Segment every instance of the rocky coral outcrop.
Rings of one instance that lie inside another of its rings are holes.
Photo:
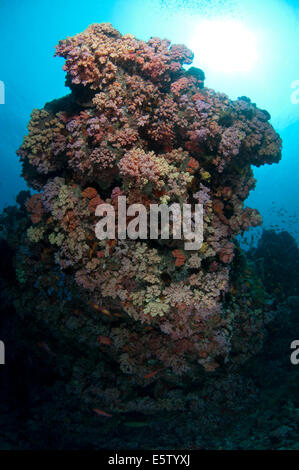
[[[204,371],[211,372],[224,364],[241,363],[260,347],[263,336],[263,301],[252,293],[249,282],[259,282],[250,273],[233,283],[232,272],[241,269],[235,258],[235,237],[245,230],[262,222],[257,210],[244,207],[244,201],[255,184],[251,167],[278,162],[281,156],[281,141],[269,122],[269,114],[259,109],[244,96],[233,102],[225,95],[204,87],[204,74],[198,69],[185,70],[183,65],[192,63],[192,53],[184,46],[156,38],[143,42],[130,35],[122,35],[109,24],[93,24],[83,33],[59,42],[56,54],[66,59],[64,67],[72,94],[47,104],[42,110],[34,110],[28,128],[29,132],[18,152],[23,165],[23,175],[30,187],[40,192],[27,201],[28,219],[27,230],[20,232],[17,267],[25,294],[19,301],[35,320],[54,334],[56,344],[77,342],[89,351],[89,379],[79,365],[74,372],[73,387],[79,387],[88,402],[95,402],[93,390],[98,390],[97,397],[107,395],[102,382],[118,382],[120,391],[125,383],[144,385],[162,380],[173,384],[182,380],[182,376],[199,377]],[[109,203],[117,210],[119,197],[125,195],[130,204],[187,204],[202,203],[204,208],[204,242],[199,251],[186,251],[182,240],[97,240],[94,230],[97,219],[94,209],[102,203]],[[118,409],[124,406],[119,392],[110,399],[110,406]],[[161,401],[161,408],[176,405]]]

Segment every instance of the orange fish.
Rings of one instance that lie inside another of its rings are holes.
[[[93,409],[93,411],[97,414],[101,416],[110,417],[112,417],[112,415],[108,413],[105,412],[105,411],[95,408],[97,409]]]
[[[102,313],[108,316],[111,316],[110,312],[106,309],[105,308],[101,308],[101,313]]]
[[[113,316],[115,317],[124,318],[124,315],[123,315],[119,313],[114,313]]]
[[[111,317],[111,316],[110,312],[106,309],[94,303],[89,302],[90,307],[97,311],[98,311],[103,314],[108,316]]]
[[[109,345],[113,344],[112,343],[112,342],[111,338],[110,338],[106,336],[99,336],[98,335],[97,340],[100,344]]]
[[[145,379],[149,379],[153,377],[159,372],[162,370],[161,368],[144,375],[143,379],[144,378]]]

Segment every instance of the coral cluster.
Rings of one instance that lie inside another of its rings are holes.
[[[255,184],[251,167],[280,161],[282,142],[269,123],[270,114],[259,109],[244,96],[233,102],[225,95],[204,87],[204,73],[193,67],[186,70],[182,65],[191,63],[193,55],[187,48],[155,37],[144,43],[131,35],[122,35],[109,24],[93,24],[83,33],[59,42],[56,55],[64,57],[70,95],[47,104],[43,110],[34,110],[28,127],[29,132],[18,152],[23,164],[23,175],[30,187],[39,191],[26,201],[29,219],[17,262],[18,271],[24,273],[23,283],[33,284],[39,299],[35,308],[36,319],[64,336],[77,335],[79,343],[91,345],[93,352],[114,362],[121,377],[142,385],[161,379],[177,381],[182,374],[196,374],[217,369],[220,365],[241,362],[258,349],[263,337],[263,302],[251,294],[248,279],[232,283],[232,276],[236,263],[236,235],[262,222],[258,211],[244,206],[244,201]],[[129,203],[156,204],[204,204],[204,242],[198,251],[185,251],[183,240],[97,240],[95,233],[95,208],[103,203],[111,203],[117,214],[118,198],[125,195]],[[93,373],[97,379],[104,374],[102,362]]]

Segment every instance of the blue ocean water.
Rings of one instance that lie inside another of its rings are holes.
[[[123,317],[114,306],[109,310],[80,296],[82,291],[72,282],[72,268],[61,271],[59,266],[49,263],[47,244],[31,247],[18,236],[24,229],[21,209],[16,217],[13,209],[7,211],[6,221],[12,248],[4,239],[0,238],[0,340],[4,340],[7,353],[7,366],[0,378],[0,448],[76,449],[97,448],[196,449],[299,449],[299,409],[298,392],[299,366],[290,361],[290,344],[298,338],[299,316],[299,248],[286,232],[277,235],[265,230],[260,246],[243,257],[237,249],[230,289],[221,301],[239,306],[234,322],[241,332],[234,346],[236,352],[247,350],[250,361],[239,367],[237,358],[230,371],[220,355],[221,369],[211,376],[199,374],[181,383],[175,390],[171,374],[156,385],[135,382],[122,354],[121,374],[112,353],[98,355],[98,348],[105,348],[113,342],[116,327],[122,327]],[[17,193],[26,186],[16,152],[22,142],[32,110],[69,93],[64,84],[63,59],[54,57],[55,47],[59,40],[83,31],[92,23],[109,22],[123,34],[130,33],[146,41],[152,36],[166,37],[174,43],[184,43],[195,52],[193,66],[205,70],[205,86],[227,94],[231,99],[246,96],[271,114],[271,122],[283,139],[283,156],[280,163],[253,169],[258,184],[245,203],[261,212],[265,228],[290,232],[299,242],[298,174],[297,141],[299,129],[299,0],[146,0],[0,0],[0,213],[5,206],[14,204]],[[255,243],[263,229],[253,229],[241,242],[245,248]],[[148,380],[162,372],[152,358],[147,362],[152,369],[141,378]],[[267,321],[267,327],[262,350],[257,347]],[[161,406],[165,397],[175,404],[175,409]],[[168,281],[167,272],[161,272],[165,286]],[[128,408],[118,407],[118,396]],[[254,339],[247,343],[247,328]],[[134,342],[142,344],[138,337],[132,336]]]
[[[297,137],[299,130],[299,104],[296,93],[299,86],[299,58],[297,47],[299,36],[299,6],[297,0],[266,0],[262,2],[254,0],[109,0],[67,0],[63,2],[55,0],[1,0],[0,9],[1,52],[0,75],[1,91],[6,102],[0,106],[0,209],[13,202],[19,190],[26,186],[20,175],[21,168],[15,153],[26,133],[26,126],[32,109],[42,107],[46,102],[67,94],[69,90],[64,87],[63,59],[53,57],[54,47],[59,40],[83,31],[89,24],[97,22],[110,22],[122,33],[131,33],[141,39],[148,39],[152,36],[168,37],[172,42],[184,43],[195,52],[194,65],[204,69],[206,76],[206,86],[228,94],[233,100],[239,96],[249,96],[260,108],[269,110],[272,123],[283,139],[283,158],[278,165],[267,166],[254,170],[258,181],[256,189],[250,196],[247,202],[249,206],[257,208],[263,215],[265,226],[286,229],[299,239],[298,206],[299,193],[298,184],[299,161],[297,157]]]

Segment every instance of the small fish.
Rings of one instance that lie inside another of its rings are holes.
[[[110,312],[106,309],[105,308],[101,308],[101,312],[106,315],[109,316],[111,316]]]
[[[110,338],[106,336],[99,336],[98,335],[97,340],[100,344],[107,345],[111,345],[112,343],[112,342],[111,338]]]
[[[112,417],[112,415],[102,410],[96,408],[92,410],[94,411],[94,412],[100,416],[111,417]]]
[[[55,357],[56,355],[50,348],[46,342],[41,342],[37,344],[39,345],[38,346],[46,351],[50,356]]]
[[[162,370],[161,368],[144,375],[143,379],[144,378],[145,379],[149,379],[153,377],[159,372]]]
[[[106,309],[94,303],[89,302],[90,307],[97,311],[98,311],[103,314],[108,316],[111,317],[111,316],[110,312]]]

